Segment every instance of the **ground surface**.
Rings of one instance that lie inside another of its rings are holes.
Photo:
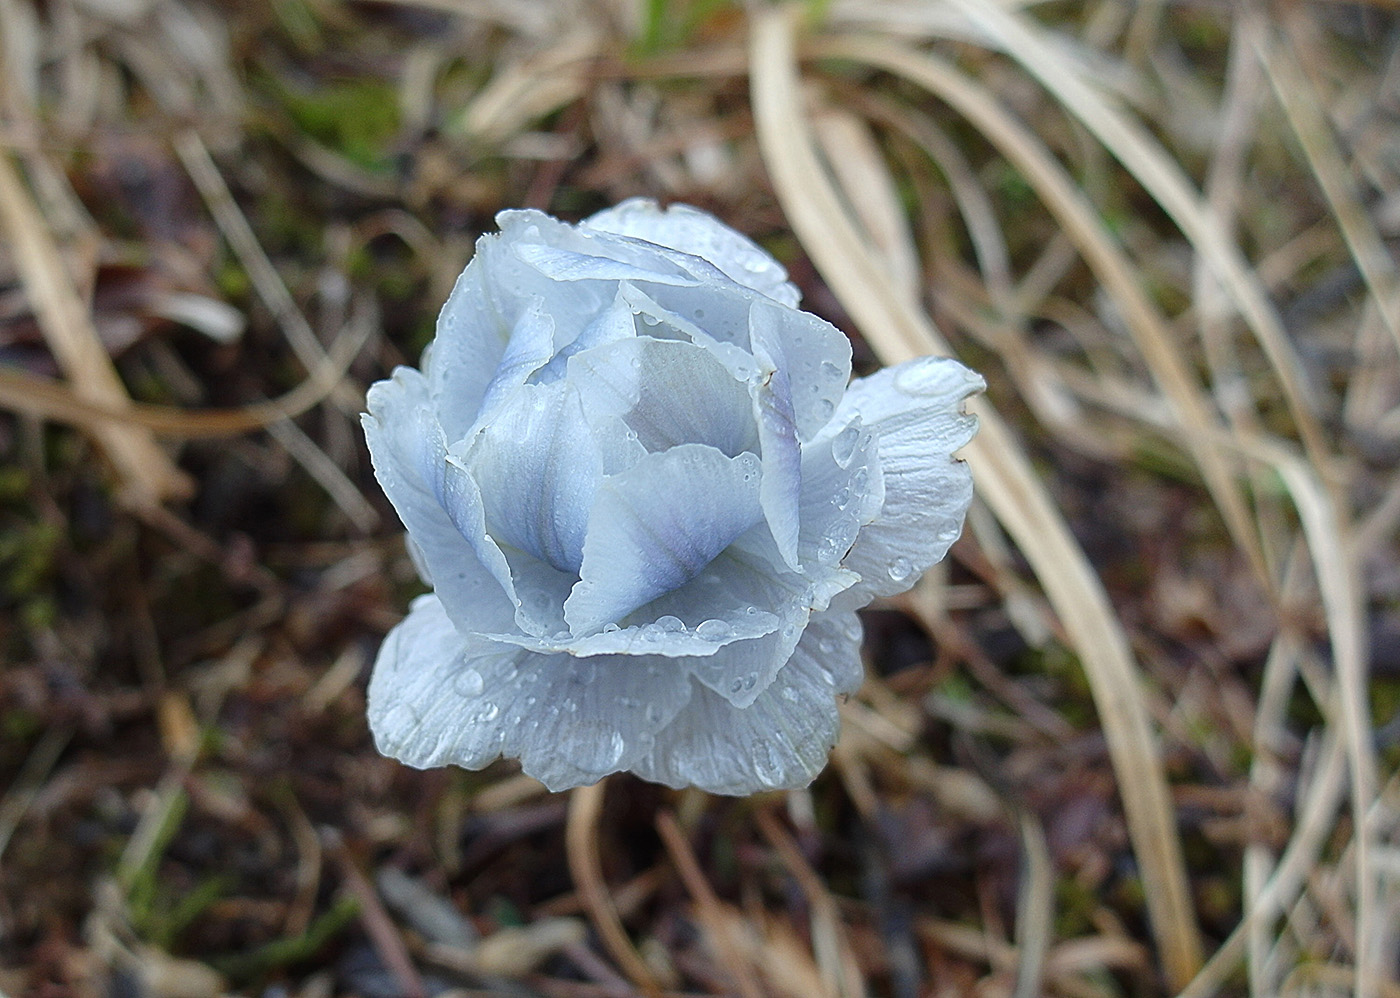
[[[634,994],[927,995],[1397,994],[1400,701],[1400,281],[1400,23],[1384,3],[985,5],[951,0],[811,3],[787,13],[714,1],[596,2],[3,0],[0,25],[0,992],[16,995]],[[570,796],[551,796],[506,761],[480,773],[411,771],[374,753],[364,722],[364,685],[378,643],[420,589],[393,514],[374,483],[356,421],[366,385],[419,355],[452,280],[499,208],[534,205],[570,219],[635,194],[699,204],[752,235],[787,263],[809,306],[852,335],[858,369],[949,348],[988,376],[982,435],[970,453],[981,496],[948,563],[905,599],[866,612],[868,684],[850,703],[834,763],[809,791],[736,800],[667,791],[624,776]],[[125,394],[146,407],[113,415]]]

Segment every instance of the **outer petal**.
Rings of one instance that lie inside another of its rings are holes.
[[[736,282],[794,308],[801,298],[797,288],[788,281],[785,269],[769,254],[749,239],[706,213],[686,205],[674,204],[664,211],[651,199],[634,198],[592,216],[581,223],[581,228],[612,232],[672,248],[703,259]]]
[[[802,493],[800,511],[799,557],[804,568],[834,566],[847,556],[862,528],[876,518],[884,502],[884,489],[874,433],[863,427],[857,416],[851,423],[804,446],[802,450]]]
[[[851,351],[849,340],[834,326],[814,315],[761,300],[754,300],[749,318],[750,338],[755,354],[762,350],[777,360],[794,385],[792,401],[798,437],[805,442],[812,439],[830,422],[847,386],[850,375]]]
[[[953,359],[925,356],[853,382],[837,413],[835,423],[847,422],[857,416],[877,435],[878,458],[884,485],[884,503],[875,521],[861,530],[843,566],[858,573],[863,580],[838,599],[841,606],[859,606],[869,599],[901,592],[913,585],[925,570],[942,558],[959,535],[972,492],[971,474],[966,464],[951,455],[970,441],[977,428],[976,418],[962,412],[965,399],[986,387],[982,378]]]
[[[608,773],[626,770],[652,749],[656,734],[683,711],[692,694],[688,678],[669,661],[630,657],[602,657],[581,659],[566,655],[523,657],[514,681],[502,685],[501,709],[506,733],[504,753],[520,759],[524,771],[555,791],[595,782]]]
[[[388,635],[377,658],[369,689],[370,725],[380,751],[419,769],[454,764],[477,770],[503,754],[521,758],[525,770],[556,791],[595,781],[608,773],[624,769],[651,749],[653,736],[682,710],[690,696],[689,681],[681,671],[636,658],[575,659],[565,655],[539,656],[520,649],[464,638],[455,630],[434,595],[416,599],[409,616]]]
[[[730,543],[760,520],[762,513],[758,501],[759,461],[748,452],[731,459],[711,446],[688,444],[648,456],[626,471],[606,479],[599,488],[589,520],[579,581],[565,605],[565,615],[575,635],[583,635],[617,622],[642,605],[696,577]]]
[[[487,674],[494,676],[520,654],[513,649],[504,649],[491,658],[470,655],[467,640],[456,630],[436,594],[417,597],[408,616],[387,635],[376,658],[368,690],[368,720],[379,751],[419,769],[452,763],[470,768],[482,768],[500,753],[503,735],[494,704],[483,697]]]
[[[851,614],[815,615],[795,651],[771,685],[750,705],[740,709],[706,688],[697,687],[687,708],[655,736],[655,748],[631,767],[640,777],[677,788],[695,786],[713,793],[734,795],[807,786],[825,765],[839,729],[836,695],[855,689],[860,677],[859,652],[860,627]]]
[[[427,380],[414,369],[398,368],[391,379],[372,385],[362,421],[376,476],[409,532],[411,548],[417,551],[416,562],[459,623],[489,631],[508,627],[514,615],[509,598],[454,524],[445,507],[450,502],[444,482],[445,456],[442,435],[431,410]]]

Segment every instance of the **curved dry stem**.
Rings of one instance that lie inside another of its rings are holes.
[[[983,420],[979,436],[966,450],[981,492],[1030,561],[1085,665],[1118,777],[1130,832],[1146,884],[1148,909],[1169,979],[1178,987],[1189,980],[1201,963],[1200,944],[1169,792],[1128,644],[1100,582],[1023,455],[1009,428],[984,400],[974,407]],[[922,310],[895,291],[849,218],[815,154],[802,105],[792,24],[785,11],[761,12],[754,21],[750,45],[752,97],[761,151],[786,215],[822,275],[884,360],[893,363],[931,352],[949,352],[945,341]]]
[[[568,864],[582,903],[605,946],[622,971],[636,986],[649,995],[660,994],[660,985],[625,932],[603,876],[598,841],[598,832],[607,779],[571,791],[566,825],[565,842]]]

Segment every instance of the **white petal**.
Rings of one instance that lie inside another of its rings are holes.
[[[503,732],[492,702],[485,698],[488,679],[495,685],[501,672],[523,653],[513,649],[497,649],[494,655],[471,655],[467,641],[454,627],[438,598],[432,594],[416,598],[407,617],[386,636],[375,662],[368,690],[368,718],[378,751],[419,769],[455,763],[472,769],[484,766],[501,753]]]
[[[576,573],[582,562],[585,531],[595,490],[602,479],[602,461],[576,390],[567,381],[544,385],[522,385],[514,392],[460,454],[454,451],[454,457],[478,484],[484,508],[486,530],[499,542],[524,550],[563,572]]]
[[[796,569],[798,565],[799,505],[802,486],[801,450],[798,442],[792,402],[792,388],[779,346],[777,356],[771,355],[765,343],[755,343],[753,356],[759,365],[759,377],[749,383],[755,417],[758,427],[763,468],[763,479],[760,495],[764,514],[779,552],[788,568]]]
[[[456,619],[490,630],[503,629],[513,617],[510,599],[480,560],[449,515],[442,435],[431,410],[426,379],[414,369],[398,368],[391,379],[376,383],[370,390],[362,422],[377,479],[405,525],[422,569]]]
[[[858,416],[854,421],[830,434],[826,434],[802,447],[801,529],[798,556],[805,568],[834,566],[847,556],[862,528],[876,518],[884,502],[883,477],[880,470],[875,434],[863,427]]]
[[[706,443],[732,457],[746,450],[756,450],[758,441],[747,390],[706,349],[685,341],[639,337],[584,351],[570,361],[568,378],[578,389],[589,418],[614,416],[622,419],[647,451],[659,451],[685,443]]]
[[[834,326],[814,315],[759,299],[753,302],[750,315],[750,339],[756,355],[760,346],[779,362],[791,381],[793,410],[798,437],[805,442],[815,437],[832,419],[838,402],[845,392],[850,375],[851,347],[848,339]]]
[[[527,655],[520,659],[518,673],[503,689],[499,700],[506,734],[504,748],[507,755],[520,758],[523,770],[555,791],[591,783],[610,773],[625,770],[653,748],[655,734],[682,712],[691,696],[690,679],[669,660],[609,656],[581,659],[566,655],[544,656]]]
[[[986,387],[982,378],[953,359],[926,356],[853,382],[838,411],[835,422],[842,423],[859,415],[865,425],[876,433],[879,464],[883,477],[884,503],[875,521],[862,529],[842,566],[861,574],[862,581],[841,597],[841,605],[860,606],[856,600],[896,594],[910,588],[927,568],[941,559],[960,533],[972,492],[971,474],[966,464],[951,455],[970,441],[976,430],[976,418],[962,412],[966,398]]]
[[[653,736],[682,710],[690,696],[690,679],[673,665],[634,658],[576,659],[565,655],[543,656],[459,635],[436,598],[430,595],[415,600],[408,618],[387,635],[375,664],[367,698],[371,728],[380,751],[419,769],[451,764],[479,769],[503,754],[521,759],[524,770],[556,791],[595,781],[607,773],[624,769],[651,748]]]
[[[514,334],[539,332],[539,317],[547,315],[552,324],[549,349],[525,351],[520,344],[512,352],[523,360],[536,361],[538,352],[548,356],[575,338],[594,316],[604,309],[615,293],[611,284],[581,282],[564,288],[518,258],[511,243],[519,234],[484,235],[476,244],[475,255],[457,282],[437,321],[436,337],[422,360],[436,411],[449,443],[462,438],[476,421],[490,383],[499,376],[498,368]],[[522,320],[533,308],[538,315],[521,326]],[[524,379],[518,373],[512,384]]]
[[[488,385],[473,424],[473,430],[493,421],[501,408],[532,375],[547,364],[554,354],[555,323],[542,298],[536,298],[523,311],[513,327],[505,351],[497,362],[495,371]]]
[[[758,245],[708,214],[690,206],[674,204],[663,212],[653,201],[636,197],[596,214],[582,222],[580,227],[612,232],[669,247],[702,258],[736,282],[795,308],[801,298],[798,289],[788,281],[785,269]]]
[[[687,444],[645,457],[629,470],[605,479],[598,489],[588,525],[579,582],[565,606],[565,614],[575,635],[584,635],[620,620],[632,611],[695,577],[738,536],[758,522],[762,515],[758,497],[760,473],[758,459],[747,453],[731,458],[706,445]]]
[[[671,285],[694,286],[699,282],[693,277],[673,271],[669,272],[640,266],[620,260],[534,243],[521,243],[515,249],[517,256],[552,280],[566,282],[590,280],[607,281],[643,281]]]
[[[631,767],[640,777],[677,788],[695,786],[713,793],[735,795],[806,786],[824,767],[839,730],[836,694],[853,690],[859,681],[859,626],[850,614],[825,614],[814,617],[796,650],[764,693],[746,707],[737,707],[706,688],[697,687],[687,708],[655,736],[655,748]]]

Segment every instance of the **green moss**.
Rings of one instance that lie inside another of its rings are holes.
[[[392,166],[390,150],[401,126],[397,90],[387,82],[368,78],[326,81],[312,91],[302,92],[279,86],[281,100],[286,111],[300,130],[316,141],[362,167],[374,171],[389,172]]]

